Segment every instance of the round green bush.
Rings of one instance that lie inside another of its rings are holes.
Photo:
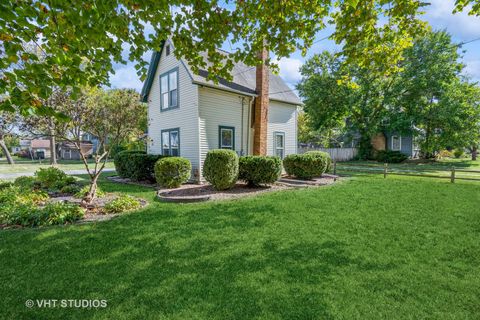
[[[218,149],[209,151],[204,162],[203,171],[203,175],[206,180],[213,185],[216,190],[224,190],[229,189],[234,186],[238,178],[239,164],[238,156],[234,150],[228,150]]]
[[[155,165],[155,177],[158,184],[164,187],[169,188],[178,188],[181,184],[185,183],[190,179],[191,171],[192,167],[190,161],[184,158],[180,157],[166,157],[157,161]]]
[[[282,162],[280,158],[275,156],[244,156],[239,158],[239,179],[247,182],[251,186],[258,186],[267,184],[271,184],[275,182],[280,178],[282,170]]]
[[[325,162],[325,168],[321,174],[320,175],[331,170],[332,162],[332,160],[329,153],[321,151],[309,151],[303,154],[309,155],[312,155],[316,157],[318,157],[323,161]]]
[[[327,161],[325,157],[317,155],[307,154],[293,154],[285,157],[283,161],[284,168],[288,175],[296,177],[302,179],[311,179],[314,177],[321,176],[325,171],[327,167]]]
[[[131,155],[138,154],[146,154],[146,152],[145,151],[137,150],[125,150],[127,151],[122,151],[116,154],[114,158],[114,164],[117,174],[121,177],[126,178],[130,178],[131,172],[131,168],[129,159]]]

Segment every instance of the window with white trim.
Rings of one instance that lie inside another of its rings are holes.
[[[176,68],[160,76],[160,86],[161,98],[160,96],[161,104],[161,111],[172,109],[178,107],[178,68]]]
[[[161,130],[162,155],[177,156],[181,155],[180,154],[180,138],[179,131],[181,131],[178,128],[174,129]]]
[[[396,151],[400,151],[401,149],[401,136],[400,136],[395,135],[391,137],[391,150]]]
[[[233,127],[223,126],[219,126],[219,148],[222,149],[227,149],[234,150],[235,148],[235,128]]]
[[[285,133],[283,132],[274,132],[274,154],[282,159],[284,158],[285,154]]]

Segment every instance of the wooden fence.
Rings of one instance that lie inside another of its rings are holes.
[[[358,153],[358,149],[356,148],[305,148],[302,147],[298,148],[298,153],[304,153],[310,151],[321,151],[329,153],[333,161],[348,161],[353,159]]]
[[[340,172],[350,172],[366,174],[383,174],[384,179],[389,175],[409,176],[433,178],[450,179],[451,184],[458,180],[480,181],[480,170],[470,170],[458,169],[453,166],[449,169],[429,168],[422,168],[421,170],[410,168],[399,168],[390,166],[386,163],[382,165],[368,164],[342,163],[333,162],[333,174],[335,175]]]

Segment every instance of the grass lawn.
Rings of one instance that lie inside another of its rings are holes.
[[[0,174],[19,173],[30,172],[34,172],[40,168],[46,168],[50,166],[49,159],[46,159],[41,161],[14,157],[15,165],[9,165],[5,158],[0,158]],[[85,169],[83,162],[80,160],[58,160],[58,164],[57,167],[62,170],[81,170]],[[106,168],[114,168],[113,161],[109,161],[106,165]],[[90,158],[89,163],[95,163]]]
[[[395,177],[387,179],[372,175],[341,182],[334,186],[272,193],[253,198],[223,202],[181,205],[154,202],[146,208],[103,223],[36,229],[0,231],[0,297],[0,312],[4,318],[75,319],[379,319],[479,319],[480,292],[480,183],[459,182],[454,184],[438,179]],[[26,308],[26,299],[107,299],[108,307],[100,309]],[[153,191],[141,187],[125,186],[101,181],[103,189],[113,192],[126,192],[153,201]]]

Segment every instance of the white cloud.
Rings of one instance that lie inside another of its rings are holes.
[[[455,0],[432,0],[431,5],[425,8],[426,13],[423,18],[430,23],[435,29],[445,29],[453,35],[462,39],[463,40],[468,40],[472,37],[479,36],[480,30],[480,18],[475,16],[468,15],[468,9],[458,13],[453,14]]]
[[[295,84],[301,79],[300,68],[304,63],[299,59],[293,58],[282,58],[279,60],[275,59],[275,60],[279,67],[279,71],[280,75],[283,79],[285,81],[289,84]]]
[[[466,68],[465,66],[464,72],[467,76],[468,75],[477,81],[480,81],[480,60],[471,60],[469,61],[465,61]]]
[[[132,88],[139,92],[141,91],[143,84],[140,80],[136,73],[136,71],[133,65],[134,64],[130,64],[116,69],[115,74],[112,74],[110,77],[111,88]]]

